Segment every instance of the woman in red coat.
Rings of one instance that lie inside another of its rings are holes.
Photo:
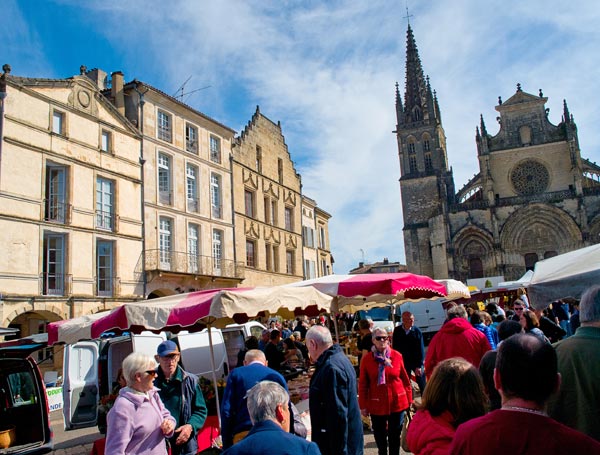
[[[374,328],[372,337],[373,346],[371,351],[362,357],[360,366],[359,389],[359,404],[363,415],[371,415],[374,436],[378,449],[379,455],[387,455],[389,450],[389,455],[398,455],[400,451],[400,436],[405,412],[412,401],[412,390],[409,377],[404,367],[402,355],[391,348],[387,332],[380,328]]]

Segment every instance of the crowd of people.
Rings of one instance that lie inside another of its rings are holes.
[[[600,285],[586,291],[580,300],[562,299],[543,310],[532,308],[524,291],[514,302],[503,305],[488,304],[484,310],[478,306],[448,305],[447,320],[425,349],[424,337],[412,314],[404,311],[392,334],[361,319],[357,324],[359,364],[358,373],[341,346],[333,340],[325,319],[272,322],[259,339],[250,336],[238,357],[238,365],[229,374],[221,405],[221,438],[225,455],[263,454],[335,454],[352,455],[364,453],[364,417],[369,418],[379,455],[399,455],[402,439],[414,454],[600,454]],[[169,339],[160,344],[154,357],[139,353],[130,354],[123,362],[121,389],[107,417],[106,454],[192,455],[198,452],[196,437],[207,417],[207,409],[197,377],[181,368],[178,345]],[[291,402],[284,373],[289,365],[304,366],[313,365],[308,399],[312,442],[307,441],[307,430]],[[409,423],[409,409],[417,409]]]

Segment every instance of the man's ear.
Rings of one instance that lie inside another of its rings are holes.
[[[496,389],[496,390],[500,391],[502,388],[502,386],[500,374],[497,368],[494,368],[493,377],[494,381],[494,385]]]
[[[276,410],[276,415],[277,421],[281,424],[283,424],[285,419],[285,415],[283,410],[282,407],[284,405],[278,404]]]

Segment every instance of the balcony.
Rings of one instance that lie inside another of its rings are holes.
[[[115,218],[113,213],[104,211],[96,210],[96,228],[106,230],[113,231],[115,227],[114,222]]]
[[[167,272],[177,274],[183,274],[196,276],[219,277],[235,279],[244,279],[244,266],[242,262],[236,262],[232,260],[220,259],[215,259],[210,256],[206,256],[194,255],[182,252],[173,252],[156,249],[154,250],[145,250],[145,272]],[[141,272],[139,269],[135,272]]]
[[[105,277],[94,277],[95,285],[95,295],[102,297],[112,297],[120,295],[121,282],[120,277],[112,276]]]
[[[159,191],[159,201],[161,204],[168,205],[172,205],[173,203],[172,192],[170,191],[161,191],[163,190]]]
[[[51,199],[45,200],[45,212],[44,219],[47,221],[63,224],[69,224],[71,216],[71,205],[67,203]]]
[[[56,273],[51,273],[45,272],[40,274],[39,281],[40,295],[53,296],[65,296],[71,294],[72,284],[72,275],[68,275]]]

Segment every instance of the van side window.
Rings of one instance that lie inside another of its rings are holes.
[[[9,390],[10,402],[11,407],[15,407],[33,403],[35,403],[34,388],[31,375],[26,372],[15,372],[17,373],[12,373],[7,376]]]

